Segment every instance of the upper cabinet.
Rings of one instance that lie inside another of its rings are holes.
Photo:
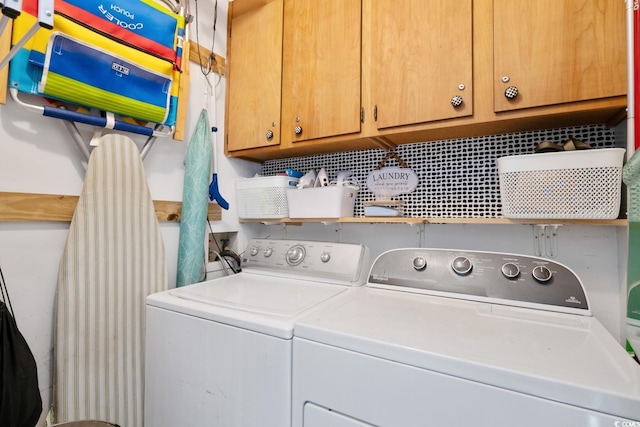
[[[625,2],[600,0],[540,0],[530,1],[494,0],[494,68],[495,108],[497,112],[567,103],[625,95],[627,87],[625,49]]]
[[[372,70],[372,99],[377,128],[381,129],[473,115],[472,36],[472,0],[401,0],[374,0],[372,4],[371,23],[372,55],[377,64]]]
[[[546,0],[524,1],[501,0],[235,0],[230,4],[227,107],[226,154],[261,161],[270,159],[376,147],[391,148],[399,144],[529,130],[601,123],[615,123],[624,117],[626,106],[626,69],[625,4],[620,0]]]
[[[227,62],[228,66],[228,79],[226,105],[226,149],[230,152],[252,148],[276,146],[280,143],[282,44],[283,0],[274,0],[240,14],[232,19],[229,29]]]
[[[282,121],[283,125],[281,145],[286,146],[299,142],[346,134],[356,134],[360,133],[361,85],[361,23],[362,19],[361,0],[326,0],[320,1],[298,0],[286,0],[284,21],[282,93]]]
[[[362,7],[361,0],[325,0],[321,1],[295,0],[241,0],[230,3],[230,18],[228,48],[228,80],[226,150],[229,155],[249,156],[261,158],[277,157],[283,150],[305,142],[334,136],[359,135],[361,128],[361,67]]]

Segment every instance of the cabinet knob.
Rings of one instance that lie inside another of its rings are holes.
[[[266,138],[270,140],[271,139],[273,138],[274,134],[272,130],[267,130],[266,133]]]
[[[452,97],[450,102],[453,107],[458,107],[463,104],[463,100],[462,96],[458,95]]]
[[[505,91],[505,97],[509,99],[513,99],[517,97],[518,93],[518,88],[515,86],[509,86]]]
[[[302,127],[300,126],[295,126],[294,128],[294,132],[296,135],[300,135],[302,132]]]

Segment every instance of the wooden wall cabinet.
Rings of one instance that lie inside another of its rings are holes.
[[[315,1],[301,0],[241,1],[230,3],[230,15],[228,55],[228,83],[226,149],[227,154],[259,159],[280,157],[288,149],[307,143],[300,149],[307,150],[317,141],[336,136],[359,135],[361,131],[361,71],[362,0],[331,0]],[[340,147],[335,146],[329,151],[340,151]],[[241,13],[232,13],[239,6]]]
[[[324,0],[320,1],[298,0],[285,0],[285,18],[283,48],[283,82],[282,103],[283,131],[281,145],[286,147],[299,142],[347,134],[358,134],[360,130],[361,88],[361,23],[362,19],[361,0]]]
[[[600,99],[625,95],[627,87],[626,73],[625,12],[625,2],[585,0],[539,0],[524,2],[515,2],[511,0],[494,0],[494,65],[495,111],[500,112]]]
[[[263,33],[274,35],[269,44],[283,49],[266,57],[238,49],[237,32],[244,16],[231,14],[231,35],[228,56],[227,154],[259,161],[271,159],[375,147],[392,148],[398,144],[598,123],[615,124],[624,118],[626,102],[625,2],[596,0],[538,0],[526,2],[507,0],[322,0],[234,0],[233,10],[251,9],[251,14],[261,14],[271,3],[282,4],[282,22],[275,18],[252,23],[243,44],[254,50],[263,43]],[[273,102],[279,119],[260,119],[261,103]],[[281,82],[280,98],[272,90],[266,100],[261,87],[275,87]],[[268,143],[264,141],[265,127],[274,123],[274,136]],[[244,125],[247,135],[237,131]],[[278,28],[282,41],[277,44]]]
[[[229,69],[227,82],[225,148],[228,153],[254,148],[278,146],[280,142],[281,124],[282,33],[283,13],[283,0],[272,0],[232,18],[229,26],[227,63]],[[237,3],[230,3],[230,9]]]
[[[472,11],[472,0],[402,0],[373,0],[371,15],[372,28],[371,33],[373,58],[377,58],[377,65],[371,69],[373,101],[377,128],[384,129],[473,115],[473,104]]]

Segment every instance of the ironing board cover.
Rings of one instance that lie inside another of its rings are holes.
[[[41,28],[24,46],[11,61],[9,74],[10,86],[22,92],[44,96],[137,119],[171,126],[175,124],[184,30],[184,18],[167,10],[150,0],[113,0],[108,3],[97,0],[56,0],[53,31]],[[24,0],[22,13],[15,19],[12,38],[15,45],[36,22],[38,0]]]
[[[72,221],[59,268],[55,341],[54,408],[58,422],[98,419],[129,427],[143,427],[144,343],[145,296],[168,288],[164,246],[138,149],[129,137],[113,134],[101,137],[99,145],[91,154],[82,191]]]

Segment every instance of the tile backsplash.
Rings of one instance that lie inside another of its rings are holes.
[[[561,143],[570,137],[575,137],[599,149],[616,146],[614,130],[603,125],[589,125],[585,126],[467,138],[400,145],[394,151],[419,177],[419,183],[415,191],[410,194],[403,194],[393,199],[404,200],[404,216],[413,217],[452,218],[463,217],[495,218],[501,216],[500,190],[496,159],[505,156],[533,153],[534,145],[546,140]],[[366,180],[368,175],[387,154],[381,149],[366,150],[266,161],[262,168],[262,175],[277,175],[289,167],[304,172],[313,169],[325,168],[330,180],[335,180],[339,171],[351,171],[361,187],[354,208],[355,217],[364,216],[363,200],[375,200],[373,193],[366,188]],[[389,159],[384,166],[400,166],[395,159]]]

